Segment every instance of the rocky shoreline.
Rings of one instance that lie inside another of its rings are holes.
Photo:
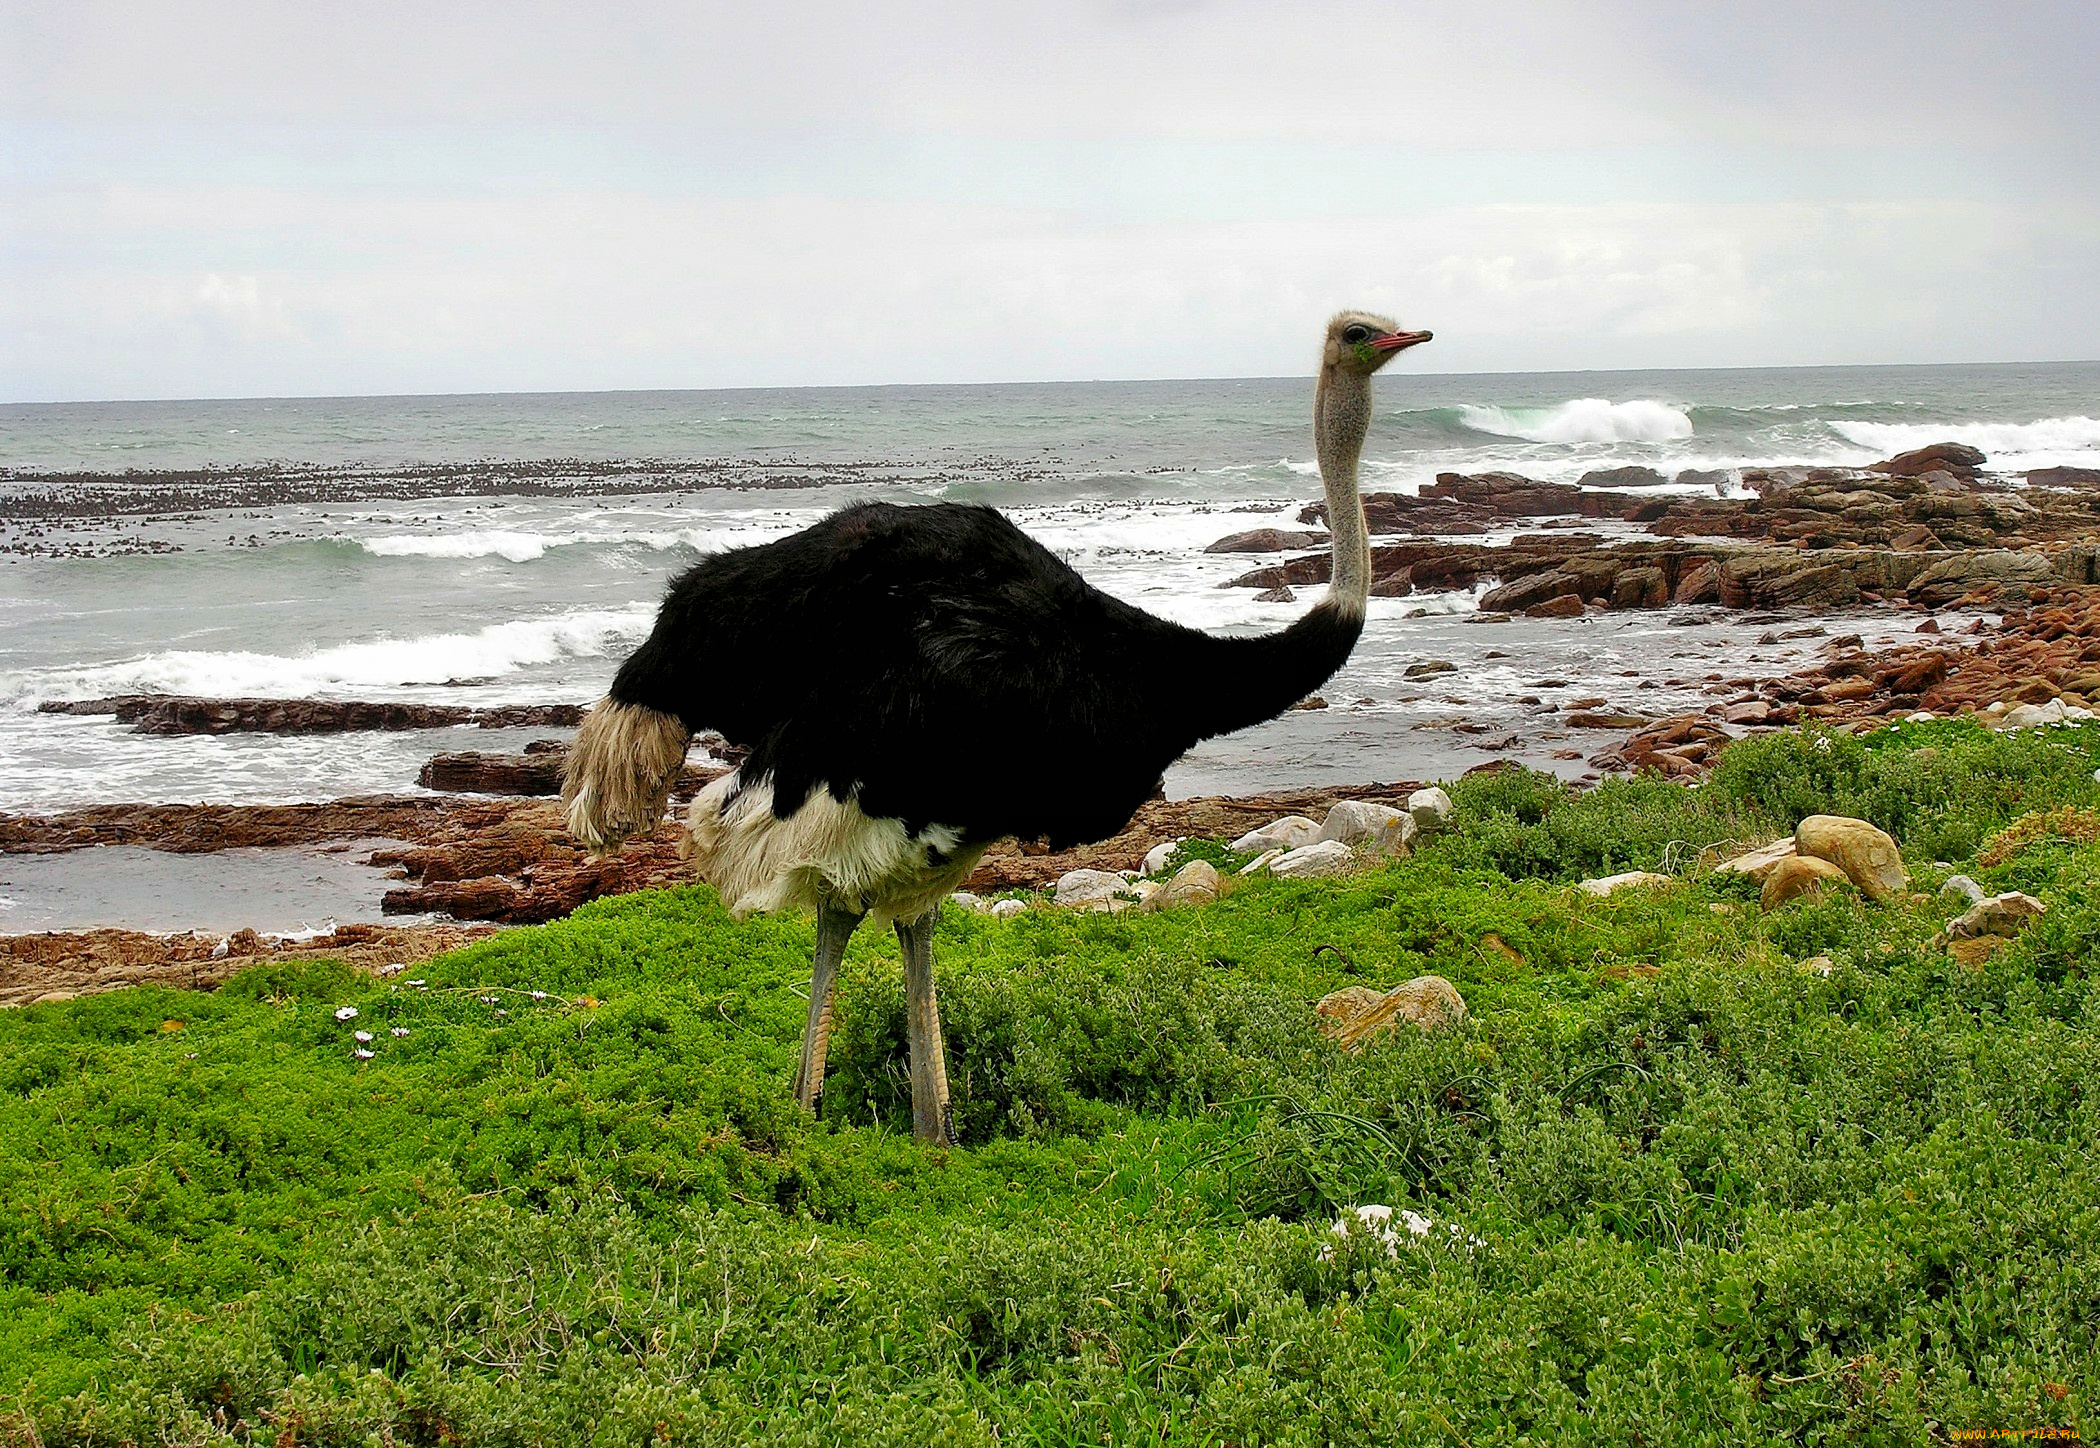
[[[1377,534],[1443,534],[1376,545],[1374,592],[1390,597],[1485,585],[1478,622],[1635,608],[1727,612],[1785,639],[1821,634],[1821,625],[1785,631],[1802,612],[1876,608],[1918,615],[1914,642],[1870,652],[1857,634],[1830,637],[1813,666],[1776,678],[1709,676],[1704,710],[1659,718],[1521,700],[1545,727],[1610,731],[1607,747],[1587,757],[1596,768],[1695,780],[1733,738],[1804,721],[1855,729],[1923,714],[2044,723],[2100,705],[2100,471],[2057,468],[2029,474],[2022,489],[1985,474],[1982,453],[1944,443],[1858,470],[1748,470],[1737,496],[1640,492],[1666,480],[1632,469],[1566,486],[1501,474],[1444,477],[1417,497],[1377,494],[1365,501]],[[321,949],[388,964],[460,942],[459,932],[554,919],[598,897],[687,881],[679,828],[669,824],[610,858],[593,859],[568,838],[553,802],[566,744],[544,739],[516,754],[455,751],[430,757],[418,782],[441,795],[365,797],[302,805],[108,805],[45,816],[0,815],[0,853],[54,853],[119,843],[181,853],[383,839],[365,861],[400,882],[384,895],[385,914],[447,916],[476,926],[346,926],[330,937],[270,940],[247,930],[219,938],[103,931],[0,937],[0,1004],[156,979],[210,986],[248,960]],[[1236,837],[1282,815],[1314,815],[1345,799],[1399,806],[1418,785],[1411,781],[1148,803],[1115,839],[1055,854],[1032,842],[1000,841],[967,884],[976,893],[1048,888],[1072,870],[1134,871],[1163,840]],[[106,716],[152,734],[325,733],[453,727],[573,727],[581,705],[473,708],[406,703],[131,696],[41,705],[48,712]],[[1328,555],[1315,550],[1245,573],[1227,585],[1276,591],[1326,580]],[[1212,545],[1214,553],[1315,548],[1326,538],[1311,528],[1235,534]],[[736,761],[722,742],[706,740],[676,791],[682,800]],[[1932,612],[1953,605],[1994,611],[1961,634],[1944,633]],[[1503,532],[1527,519],[1541,526],[1502,545],[1451,543],[1449,534]],[[1591,524],[1651,535],[1612,541]],[[1316,504],[1299,521],[1325,521]]]

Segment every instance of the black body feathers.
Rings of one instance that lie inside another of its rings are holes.
[[[677,716],[693,733],[711,729],[752,752],[743,777],[772,776],[775,812],[785,819],[819,787],[875,816],[958,828],[969,841],[1046,837],[1057,847],[1101,839],[1120,831],[1172,762],[1198,741],[1270,719],[1319,686],[1344,663],[1363,623],[1323,603],[1279,634],[1221,639],[1162,620],[1100,592],[995,510],[978,506],[865,504],[846,509],[787,539],[707,558],[674,581],[649,639],[623,664],[611,689],[612,698]]]

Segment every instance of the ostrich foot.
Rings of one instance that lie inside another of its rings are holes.
[[[813,1110],[821,1093],[827,1050],[837,969],[848,941],[864,917],[820,904],[817,919],[817,933],[808,1014],[794,1090],[798,1104]]]
[[[895,921],[905,966],[914,1136],[920,1141],[950,1145],[955,1141],[945,1065],[945,1053],[934,987],[931,941],[938,908],[914,921]]]

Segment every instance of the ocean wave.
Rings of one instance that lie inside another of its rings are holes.
[[[1474,431],[1544,443],[1566,444],[1673,441],[1692,437],[1694,427],[1685,407],[1642,398],[1619,403],[1599,398],[1581,398],[1546,408],[1463,407],[1460,414],[1463,424]]]
[[[1883,457],[1940,442],[1953,441],[1979,448],[1995,460],[2007,454],[2029,457],[2036,454],[2075,455],[2100,451],[2100,420],[2081,415],[2040,419],[2031,423],[1894,424],[1857,421],[1833,421],[1828,426],[1848,440]]]
[[[657,611],[654,603],[615,610],[581,610],[487,626],[477,631],[361,641],[291,656],[243,651],[169,650],[108,664],[0,675],[0,696],[22,699],[78,699],[137,693],[288,698],[444,683],[451,679],[496,677],[567,658],[602,657],[631,647],[647,636]]]

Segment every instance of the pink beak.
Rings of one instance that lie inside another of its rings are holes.
[[[1398,332],[1372,339],[1368,344],[1372,349],[1383,352],[1394,352],[1432,340],[1434,333],[1427,331],[1417,332]]]

